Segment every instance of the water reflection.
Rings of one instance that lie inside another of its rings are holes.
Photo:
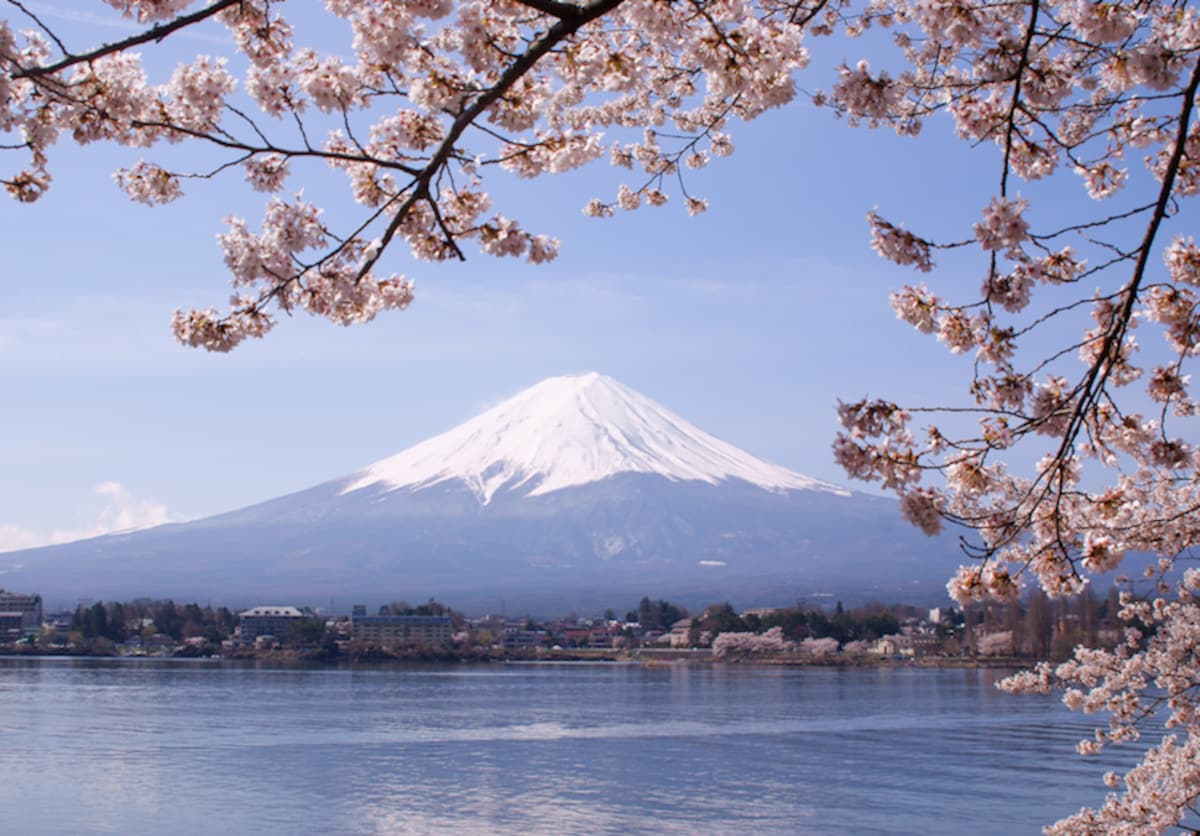
[[[1042,824],[1104,799],[1098,775],[1117,765],[1110,756],[1086,762],[1069,754],[1090,727],[1050,698],[1010,697],[991,687],[998,674],[986,671],[858,670],[732,667],[544,666],[285,670],[236,665],[0,660],[1,804],[19,810],[22,833],[122,832],[555,833],[760,833],[1035,832]]]

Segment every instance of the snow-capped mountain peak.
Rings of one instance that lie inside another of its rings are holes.
[[[601,374],[595,373],[548,378],[455,428],[369,466],[352,476],[340,492],[344,494],[374,485],[390,490],[405,488],[417,490],[448,481],[463,481],[485,505],[500,489],[520,490],[529,497],[605,479],[623,473],[655,474],[673,481],[697,480],[712,484],[736,478],[771,491],[815,490],[846,495],[848,491],[764,461],[710,435],[646,397]]]

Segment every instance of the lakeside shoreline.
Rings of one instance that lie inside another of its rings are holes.
[[[39,659],[159,661],[184,660],[265,664],[287,667],[300,665],[318,667],[332,666],[371,667],[399,664],[416,665],[542,663],[590,663],[635,664],[647,667],[663,667],[696,665],[715,666],[845,668],[1010,669],[1028,668],[1043,660],[1019,657],[965,657],[931,656],[908,658],[836,654],[819,658],[800,654],[748,655],[714,658],[708,649],[614,651],[607,649],[578,649],[543,652],[493,649],[445,650],[430,648],[398,648],[390,649],[371,647],[364,652],[331,654],[319,650],[277,649],[222,654],[184,653],[145,654],[89,653],[51,649],[0,649],[0,659]]]

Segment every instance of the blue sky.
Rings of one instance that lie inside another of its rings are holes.
[[[238,507],[343,475],[445,429],[548,375],[598,370],[613,376],[735,445],[804,473],[845,483],[830,455],[836,399],[876,395],[927,403],[957,400],[970,366],[896,320],[887,303],[888,290],[921,277],[885,263],[870,250],[865,213],[875,205],[892,220],[962,238],[997,182],[997,154],[954,141],[948,120],[936,120],[917,142],[843,124],[800,101],[731,132],[738,152],[690,178],[689,189],[712,200],[708,213],[689,219],[677,195],[668,206],[596,221],[579,212],[589,197],[613,195],[625,172],[600,164],[560,178],[492,183],[497,209],[563,241],[560,259],[539,267],[472,254],[466,264],[434,267],[394,249],[387,266],[417,280],[417,300],[407,312],[385,314],[370,325],[345,329],[302,316],[282,323],[271,336],[223,356],[179,347],[168,330],[175,307],[225,303],[228,287],[215,237],[231,210],[256,223],[263,199],[229,180],[189,187],[185,200],[161,209],[132,204],[111,181],[111,169],[140,155],[118,149],[61,145],[52,153],[53,188],[34,206],[0,201],[7,270],[0,301],[0,549],[159,518],[191,519]],[[938,286],[977,289],[983,261],[934,275]],[[842,44],[813,64],[857,58]],[[290,188],[324,188],[324,172],[310,185],[299,171]]]

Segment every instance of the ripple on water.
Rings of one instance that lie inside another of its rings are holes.
[[[21,660],[19,665],[0,661],[0,803],[22,833],[122,832],[555,833],[813,833],[1036,832],[1042,824],[1104,798],[1098,775],[1116,762],[1075,758],[1072,747],[1091,727],[1050,698],[1011,697],[994,691],[994,673],[973,671],[644,668],[636,666],[460,666],[448,668],[275,670],[256,667]]]

